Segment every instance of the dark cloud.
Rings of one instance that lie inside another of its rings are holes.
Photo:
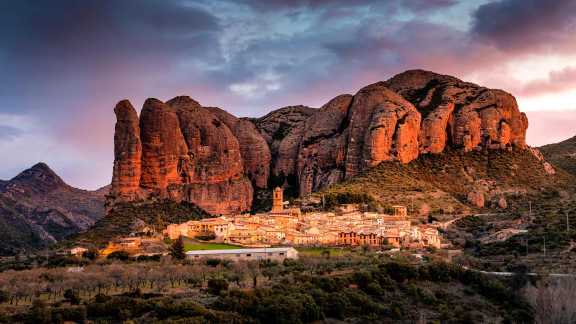
[[[455,0],[388,0],[384,1],[362,0],[332,0],[328,1],[324,0],[240,0],[239,2],[256,9],[264,11],[287,10],[299,10],[303,9],[322,10],[339,10],[347,8],[360,7],[368,7],[372,10],[385,10],[390,14],[403,10],[411,11],[417,13],[439,10],[453,6],[458,2]]]
[[[98,87],[104,74],[109,74],[104,83],[110,85],[110,78],[123,74],[136,74],[140,71],[150,71],[159,72],[185,57],[192,54],[208,61],[217,46],[217,34],[219,27],[217,19],[200,8],[185,6],[178,1],[142,0],[109,1],[87,0],[66,0],[55,2],[42,2],[26,0],[0,2],[0,65],[3,69],[3,86],[0,92],[1,97],[18,95],[18,102],[12,98],[6,98],[11,104],[5,106],[20,110],[25,107],[34,110],[46,107],[35,102],[28,102],[31,95],[45,98],[54,95],[66,101],[87,91],[94,92],[94,87]],[[53,105],[51,110],[58,110]]]
[[[539,50],[555,51],[574,49],[576,44],[576,0],[554,0],[550,1],[538,0],[502,0],[481,5],[474,14],[474,21],[472,29],[472,33],[479,39],[495,45],[503,50],[512,51],[524,51],[533,52]]]

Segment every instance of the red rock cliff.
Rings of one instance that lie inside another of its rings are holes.
[[[465,151],[492,149],[526,149],[525,136],[528,123],[525,114],[521,113],[513,96],[501,90],[489,89],[448,76],[420,70],[413,70],[399,74],[388,80],[366,86],[353,95],[339,95],[319,109],[300,106],[287,107],[274,111],[259,119],[238,118],[219,108],[204,107],[188,97],[176,97],[165,104],[155,99],[146,100],[139,120],[132,106],[126,101],[120,102],[116,108],[115,160],[112,194],[123,199],[133,199],[156,195],[193,202],[214,214],[248,211],[252,203],[253,187],[266,188],[271,173],[279,178],[294,179],[301,195],[306,195],[323,187],[354,176],[366,169],[385,161],[408,163],[423,154],[440,154],[448,147]]]
[[[196,204],[212,214],[230,214],[249,210],[252,202],[253,187],[245,174],[238,139],[223,121],[210,111],[188,97],[178,97],[164,103],[156,99],[148,99],[144,104],[138,124],[138,117],[129,103],[125,101],[119,103],[116,112],[118,118],[115,137],[115,164],[112,187],[113,198],[125,200],[145,199],[155,197],[189,201]]]
[[[383,161],[398,161],[405,164],[424,154],[440,154],[447,146],[467,151],[477,149],[526,149],[525,136],[528,123],[525,114],[521,113],[513,96],[501,90],[489,89],[448,76],[420,70],[412,70],[397,75],[387,81],[376,83],[363,88],[353,96],[344,95],[334,98],[310,117],[292,125],[290,131],[283,137],[278,145],[277,157],[273,160],[274,172],[298,177],[300,194],[304,195],[328,185],[356,175],[368,167],[374,166]]]

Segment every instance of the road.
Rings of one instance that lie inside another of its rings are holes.
[[[530,273],[526,273],[523,275],[532,276],[544,276],[558,278],[576,278],[576,274],[557,273],[543,274],[533,273],[535,272],[528,272]],[[473,269],[463,266],[464,269],[484,274],[488,275],[501,276],[505,276],[507,277],[516,275],[521,273],[507,272],[503,272],[485,271]]]

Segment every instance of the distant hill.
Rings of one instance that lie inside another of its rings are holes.
[[[553,144],[546,145],[539,148],[546,158],[555,165],[560,167],[569,172],[576,175],[576,136],[561,142]]]
[[[2,238],[0,242],[0,255],[11,255],[29,249],[41,248],[78,232],[88,229],[99,219],[103,217],[105,212],[104,205],[107,190],[89,191],[79,189],[69,186],[53,171],[45,163],[39,163],[24,171],[9,181],[1,181],[0,186],[0,234]]]

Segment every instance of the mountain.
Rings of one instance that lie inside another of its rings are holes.
[[[558,143],[546,145],[539,148],[539,149],[547,159],[555,165],[560,167],[569,172],[576,175],[576,136],[563,141]]]
[[[126,99],[116,105],[115,159],[110,203],[154,199],[169,199],[194,203],[211,214],[226,214],[247,211],[252,205],[254,192],[270,185],[283,185],[303,197],[327,187],[355,177],[385,161],[405,164],[452,150],[463,152],[486,151],[506,152],[528,150],[525,139],[528,122],[525,114],[519,111],[515,98],[507,92],[462,81],[454,77],[421,70],[410,70],[383,81],[366,86],[354,94],[339,95],[318,109],[301,106],[286,107],[257,119],[237,118],[219,108],[204,107],[189,97],[181,96],[164,103],[156,99],[149,99],[145,102],[140,117]]]
[[[9,255],[32,248],[40,248],[60,240],[70,235],[87,229],[105,214],[104,206],[106,189],[101,189],[97,191],[88,191],[75,188],[68,185],[53,171],[45,163],[38,163],[10,180],[3,183],[0,189],[0,233],[3,238],[0,244],[0,255]]]

